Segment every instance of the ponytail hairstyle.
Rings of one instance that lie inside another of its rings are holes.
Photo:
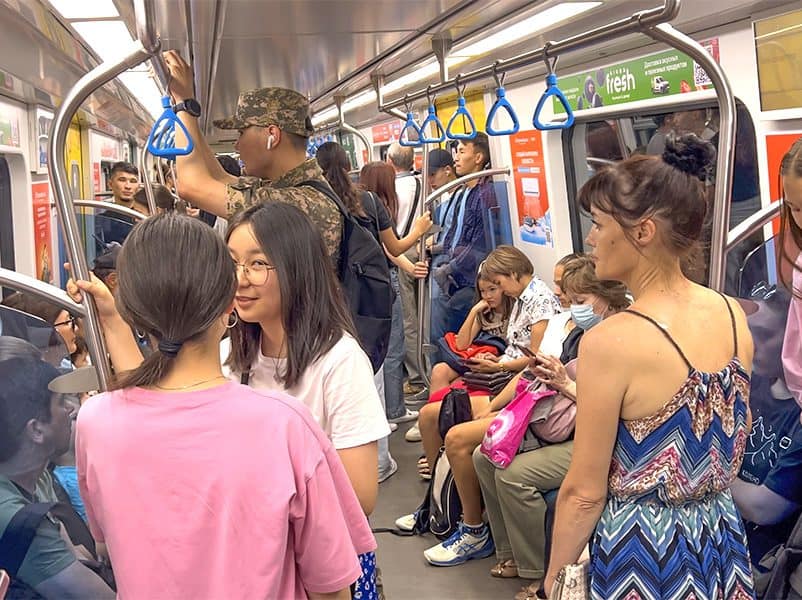
[[[140,221],[128,236],[118,257],[118,284],[116,302],[121,316],[131,327],[158,340],[158,348],[136,369],[118,375],[112,383],[112,389],[157,385],[169,371],[173,361],[185,344],[199,339],[221,318],[233,303],[237,285],[235,265],[225,244],[217,233],[200,220],[169,212]]]
[[[350,168],[350,162],[344,148],[336,142],[326,142],[317,149],[316,158],[323,172],[325,178],[353,216],[366,217],[364,209],[357,190],[351,181],[349,174]]]
[[[699,254],[700,242],[707,213],[711,177],[716,154],[715,147],[692,133],[679,136],[668,136],[665,150],[661,157],[639,155],[603,168],[592,177],[580,190],[578,200],[584,211],[590,211],[591,206],[613,217],[622,227],[627,238],[636,246],[631,229],[641,220],[651,218],[657,223],[663,242],[670,253],[686,263],[693,256]]]
[[[796,270],[802,270],[802,266],[797,264],[797,256],[790,256],[788,249],[790,242],[794,244],[798,252],[802,252],[802,227],[796,222],[791,214],[791,207],[784,201],[781,206],[781,225],[779,233],[780,279],[784,286],[798,298],[802,298],[802,289],[794,289],[793,284],[793,278],[788,279],[788,274]],[[802,178],[802,136],[792,144],[792,146],[782,159],[780,167],[780,189],[783,190],[783,177]],[[782,268],[790,265],[790,268]]]

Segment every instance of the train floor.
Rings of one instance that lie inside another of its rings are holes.
[[[492,577],[489,572],[496,562],[494,556],[481,560],[474,560],[461,565],[447,568],[430,566],[423,557],[424,550],[439,542],[431,533],[423,536],[400,537],[387,533],[376,533],[378,545],[377,557],[387,600],[463,600],[510,599],[525,585],[531,582],[521,579],[503,579]],[[414,510],[420,502],[427,488],[427,483],[418,476],[416,463],[421,451],[421,444],[406,442],[403,434],[415,423],[404,423],[390,436],[390,450],[399,467],[397,473],[380,485],[378,503],[371,519],[372,527],[393,527],[395,519]]]

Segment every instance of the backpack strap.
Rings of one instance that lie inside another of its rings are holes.
[[[241,374],[240,383],[247,386],[249,385],[250,373],[250,371],[246,371]]]
[[[51,501],[50,503],[30,503],[21,508],[12,518],[8,524],[0,540],[0,567],[7,571],[11,579],[15,578],[27,554],[34,539],[40,523],[45,516],[56,503]]]
[[[415,193],[413,204],[409,213],[403,234],[401,237],[406,237],[409,233],[411,229],[413,219],[416,213],[420,198],[421,188],[421,183],[418,177],[413,175],[416,184]]]
[[[328,197],[333,202],[344,217],[349,217],[350,214],[339,197],[330,186],[326,182],[315,179],[309,179],[300,183],[297,187],[308,187],[312,188]]]

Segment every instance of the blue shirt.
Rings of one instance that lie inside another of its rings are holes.
[[[471,287],[475,286],[478,265],[490,254],[492,241],[489,232],[489,210],[498,206],[492,178],[488,178],[480,181],[464,195],[460,213],[454,233],[455,242],[449,243],[448,235],[444,243],[445,248],[449,248],[449,263],[451,267],[451,274],[458,288]]]

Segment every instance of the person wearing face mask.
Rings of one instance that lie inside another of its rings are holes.
[[[545,575],[547,533],[544,528],[547,508],[543,493],[559,487],[570,463],[573,441],[550,444],[540,441],[537,448],[518,455],[506,469],[497,469],[478,448],[473,453],[473,462],[479,480],[496,549],[497,564],[491,570],[491,575],[498,577],[519,577],[533,580],[532,584],[524,588],[515,596],[517,600],[534,597]],[[582,334],[607,316],[617,313],[629,305],[625,286],[618,282],[598,280],[592,261],[586,254],[567,259],[561,277],[561,291],[572,304],[571,316],[576,326],[566,338],[559,358],[544,351],[542,344],[536,359],[531,361],[528,370],[552,388],[575,400],[576,384],[570,379],[564,365],[577,357],[577,341]],[[514,398],[519,375],[492,401],[490,409],[493,415]]]

